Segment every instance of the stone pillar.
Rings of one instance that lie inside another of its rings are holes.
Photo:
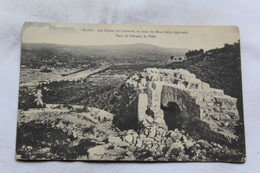
[[[152,102],[151,109],[154,113],[155,116],[154,121],[155,122],[159,124],[160,126],[166,130],[168,130],[168,129],[165,122],[164,118],[164,114],[162,110],[161,109],[161,97],[162,87],[162,83],[160,82],[155,82],[150,85],[150,88],[152,92]]]
[[[155,82],[149,87],[151,87],[152,93],[152,103],[151,108],[154,112],[155,113],[155,117],[162,118],[163,118],[163,113],[160,107],[161,107],[161,98],[162,84],[159,82]]]
[[[146,115],[145,113],[147,109],[148,102],[148,98],[146,93],[139,93],[138,98],[138,121],[144,121],[142,120],[146,119]]]

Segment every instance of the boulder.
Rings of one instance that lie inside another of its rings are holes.
[[[145,159],[143,160],[145,161],[153,161],[153,157],[149,157]]]
[[[172,131],[172,130],[168,132],[169,136],[171,137],[173,141],[176,141],[181,139],[182,135],[178,130]]]
[[[120,137],[110,136],[108,138],[108,142],[112,144],[117,144],[115,145],[122,143],[122,141]]]
[[[156,137],[159,136],[161,137],[165,135],[165,130],[163,130],[160,126],[156,131]]]
[[[91,148],[88,151],[88,156],[89,160],[118,160],[120,158],[122,160],[133,160],[132,155],[130,152],[125,149],[124,149],[120,147],[116,147],[118,146],[111,147],[111,144],[104,144],[106,145],[102,145]]]
[[[179,133],[181,132],[176,128],[175,127],[174,132]]]
[[[163,118],[158,118],[158,117],[154,119],[154,122],[160,125],[165,125],[165,122]]]
[[[154,120],[153,119],[152,117],[148,116],[147,115],[146,121],[151,124],[152,124]]]
[[[142,140],[138,138],[137,140],[136,147],[140,147],[138,148],[142,147],[143,142],[142,141]]]
[[[217,144],[217,146],[218,148],[223,149],[223,147],[219,144]]]
[[[32,146],[27,146],[27,150],[31,151],[33,148]]]
[[[125,136],[124,140],[129,143],[132,144],[133,142],[133,135],[128,135],[126,136]]]
[[[158,135],[155,136],[157,137],[153,138],[157,141],[161,141],[162,140],[162,136]]]
[[[149,137],[155,137],[156,131],[156,127],[152,127],[149,132]]]
[[[133,144],[136,144],[137,142],[138,135],[134,130],[133,137]]]
[[[168,159],[164,157],[160,157],[159,159],[158,157],[158,161],[167,161]]]
[[[179,141],[172,143],[171,147],[173,148],[177,148],[178,149],[183,150],[184,148],[183,144]]]
[[[197,143],[196,145],[195,143],[195,148],[201,148],[201,145]]]
[[[143,134],[140,134],[139,136],[140,140],[144,141],[146,138],[147,137]]]
[[[183,141],[183,142],[187,140],[186,136],[182,135],[181,137],[181,141]]]
[[[229,122],[225,122],[224,125],[225,127],[229,126],[230,123]]]
[[[121,141],[120,143],[117,143],[117,146],[123,148],[128,148],[130,145],[131,144],[125,141]]]
[[[198,144],[202,147],[206,149],[208,149],[213,148],[211,147],[213,146],[206,141],[201,139],[197,141],[197,145]]]
[[[173,141],[171,138],[167,138],[165,142],[166,146],[169,147],[172,145]]]
[[[132,134],[136,133],[133,129],[129,129],[127,132],[128,135],[132,135]]]
[[[151,147],[153,146],[153,142],[151,141],[146,141],[145,144],[145,149],[150,151]]]
[[[101,145],[102,146],[98,146],[88,149],[87,153],[88,152],[89,153],[88,156],[89,160],[100,160],[102,158],[106,151],[106,148],[105,147]]]
[[[170,159],[173,155],[175,157],[177,153],[183,153],[184,148],[183,144],[179,141],[173,143],[172,144],[168,150],[165,155],[165,157]]]
[[[184,143],[187,149],[188,147],[188,149],[193,146],[194,146],[194,142],[190,140],[186,140],[185,142],[184,140]]]
[[[151,150],[153,153],[157,153],[157,150],[158,152],[160,147],[159,144],[155,143],[154,143],[151,149]]]
[[[145,129],[144,132],[145,136],[148,137],[150,132],[148,129]]]

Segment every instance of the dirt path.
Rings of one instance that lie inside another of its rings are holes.
[[[41,83],[47,82],[60,81],[71,81],[83,79],[88,77],[91,75],[96,74],[109,68],[111,66],[102,66],[98,68],[93,68],[82,71],[65,76],[58,75],[58,74],[46,73],[40,72],[41,73],[37,75],[40,76],[44,74],[44,79],[40,79],[40,77],[39,76],[38,80],[32,80],[28,82],[22,83],[20,82],[19,86],[21,87],[26,86],[32,88],[34,88]],[[50,75],[49,76],[49,77],[50,78],[46,77],[46,74]]]
[[[78,72],[79,73],[75,73],[64,77],[59,80],[56,81],[64,80],[68,80],[70,81],[82,79],[87,77],[93,74],[97,73],[106,69],[110,67],[111,66],[102,66],[102,67],[95,69],[90,69]]]

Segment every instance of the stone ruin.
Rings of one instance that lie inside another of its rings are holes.
[[[153,122],[157,124],[165,130],[174,130],[175,128],[184,129],[192,135],[211,141],[229,143],[236,141],[238,137],[235,134],[234,128],[239,120],[239,115],[236,104],[237,99],[224,94],[223,90],[211,88],[210,85],[196,78],[196,76],[188,71],[183,69],[174,69],[176,70],[166,69],[148,68],[141,72],[137,73],[127,80],[127,85],[136,89],[138,96],[138,120],[141,124],[152,119],[147,113],[147,109],[151,109],[154,114]]]

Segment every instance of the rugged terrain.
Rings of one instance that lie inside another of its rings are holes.
[[[121,131],[112,124],[112,114],[95,108],[91,108],[85,109],[81,106],[73,106],[69,108],[62,105],[47,105],[46,109],[32,109],[28,111],[19,111],[19,121],[17,129],[17,159],[29,160],[33,159],[40,160],[97,160],[148,161],[188,161],[192,160],[197,161],[240,161],[243,154],[240,150],[230,148],[227,146],[212,142],[210,143],[202,139],[194,140],[186,131],[177,129],[167,131],[162,128],[149,117],[140,125],[140,130],[135,131],[131,129]]]
[[[117,65],[107,61],[119,52],[115,46],[111,54],[95,54],[97,47],[89,47],[71,48],[73,51],[63,46],[43,45],[25,45],[22,54],[22,64],[24,68],[21,72],[21,79],[26,78],[29,83],[32,75],[36,81],[32,84],[26,83],[20,86],[19,99],[19,108],[17,134],[17,159],[52,160],[70,160],[74,159],[83,160],[109,160],[142,161],[227,161],[240,162],[245,160],[242,100],[240,68],[240,51],[235,45],[209,51],[191,58],[181,64],[168,64],[166,68],[184,68],[195,74],[202,81],[208,83],[214,88],[223,89],[225,94],[238,98],[237,106],[240,118],[240,123],[235,129],[238,140],[236,145],[229,145],[218,142],[209,141],[179,127],[168,130],[163,128],[149,116],[145,117],[144,121],[138,124],[137,109],[137,102],[138,96],[133,88],[126,86],[126,82],[130,77],[148,67],[165,67],[173,50],[167,50],[145,45],[139,45],[122,47],[124,55],[119,55],[112,61],[119,60]],[[42,99],[47,108],[38,109],[35,100],[35,90],[42,90]],[[80,75],[80,78],[65,79],[61,74],[72,74],[77,76],[77,70],[82,74],[89,71],[88,75]],[[44,65],[53,71],[46,73],[39,69]],[[104,46],[100,52],[105,52],[113,48]],[[134,63],[130,61],[133,56],[138,63]],[[139,57],[140,50],[146,50]],[[161,56],[164,60],[158,64]],[[184,54],[177,51],[176,55]]]

